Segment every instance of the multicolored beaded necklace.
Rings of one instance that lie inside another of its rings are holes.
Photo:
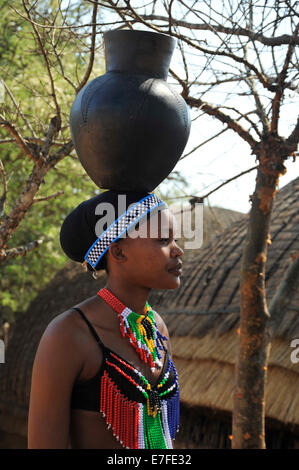
[[[140,449],[162,449],[172,448],[172,442],[179,427],[179,407],[180,399],[178,377],[174,364],[167,353],[163,370],[167,368],[166,372],[160,376],[157,384],[152,386],[139,370],[134,367],[131,363],[109,350],[109,354],[105,354],[105,369],[101,379],[101,388],[100,411],[105,419],[108,427],[112,427],[114,436],[125,448]],[[146,303],[145,315],[138,315],[129,309],[106,288],[100,290],[98,294],[118,312],[120,319],[120,327],[122,335],[129,337],[132,345],[144,362],[148,362],[152,368],[162,358],[157,349],[165,349],[162,340],[166,338],[159,331],[155,323],[151,307]],[[151,329],[146,324],[146,320],[151,325]],[[132,392],[128,393],[129,388]]]
[[[143,362],[149,363],[152,371],[155,371],[155,366],[162,367],[160,351],[158,349],[163,350],[162,341],[168,339],[160,333],[154,319],[154,313],[147,301],[144,311],[144,315],[137,314],[127,307],[106,288],[102,288],[97,294],[107,302],[118,314],[120,321],[120,330],[123,337],[128,337],[132,346],[133,346]]]

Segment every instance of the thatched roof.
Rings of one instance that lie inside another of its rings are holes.
[[[235,329],[225,334],[217,337],[212,332],[201,338],[185,336],[172,338],[172,346],[174,351],[176,367],[178,369],[182,401],[190,406],[210,409],[228,415],[232,412],[234,383],[235,379],[235,366],[238,336]],[[299,382],[299,375],[298,364],[293,364],[290,360],[291,349],[285,341],[279,338],[275,338],[271,346],[271,351],[268,366],[268,376],[266,388],[266,414],[267,418],[284,424],[284,426],[299,432],[299,396],[298,392]]]
[[[238,213],[237,221],[229,221],[229,227],[196,252],[188,253],[188,259],[185,263],[180,288],[174,291],[153,291],[148,301],[163,316],[172,337],[173,350],[180,377],[182,402],[191,406],[206,407],[231,414],[232,389],[234,380],[234,362],[236,355],[236,331],[239,319],[239,275],[242,247],[246,231],[248,215],[244,215],[240,218]],[[13,327],[6,356],[6,364],[0,366],[0,428],[8,432],[15,432],[26,435],[26,419],[28,407],[32,366],[37,346],[44,330],[53,317],[86,298],[94,295],[100,286],[75,263],[68,263],[66,267],[57,274],[47,288],[42,291],[32,303],[26,313],[20,316]],[[279,326],[272,348],[269,370],[269,383],[267,401],[267,412],[274,419],[287,424],[299,424],[299,419],[295,383],[298,391],[298,374],[294,365],[288,360],[290,339],[299,335],[298,306],[298,292]],[[299,250],[298,241],[298,196],[299,177],[277,193],[271,227],[272,243],[269,247],[266,278],[267,298],[271,299],[289,263],[291,254]],[[105,274],[99,284],[105,283]]]
[[[175,359],[179,374],[182,402],[190,406],[213,410],[218,413],[231,414],[237,350],[240,296],[239,291],[239,277],[242,248],[246,233],[248,214],[235,222],[201,250],[195,251],[184,269],[180,288],[175,291],[154,291],[151,296],[151,302],[163,316],[171,336]],[[290,346],[291,340],[299,337],[299,288],[279,322],[271,348],[266,396],[266,414],[268,419],[274,423],[282,423],[299,433],[299,366],[291,362],[290,355],[293,350]],[[266,296],[269,304],[291,260],[291,255],[299,252],[299,177],[278,192],[275,201],[270,230],[272,243],[269,247],[266,271]]]
[[[215,334],[223,334],[228,332],[238,324],[240,299],[239,286],[239,277],[243,243],[246,235],[249,213],[235,222],[228,228],[216,236],[209,244],[198,250],[192,252],[190,259],[184,265],[180,288],[174,291],[153,291],[150,299],[153,305],[159,306],[159,313],[164,314],[171,336],[203,336],[211,331]],[[299,206],[298,202],[299,192],[299,177],[278,191],[275,199],[270,230],[272,243],[268,248],[268,256],[266,270],[266,292],[267,302],[271,300],[283,276],[291,261],[291,255],[299,252]],[[289,307],[288,312],[281,320],[276,335],[287,339],[299,336],[299,289],[296,294]]]
[[[215,206],[214,207],[203,205],[203,214],[202,234],[203,236],[201,249],[210,243],[227,228],[229,228],[235,221],[243,219],[244,215],[243,213]],[[183,206],[183,208],[170,205],[170,208],[174,215],[181,230],[181,235],[179,239],[180,246],[184,249],[184,263],[188,262],[193,259],[194,250],[185,248],[185,243],[189,241],[184,235],[184,229],[190,225],[190,229],[194,230],[194,229],[198,230],[198,225],[195,225],[195,212],[194,208]]]

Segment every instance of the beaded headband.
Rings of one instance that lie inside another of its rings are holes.
[[[152,194],[150,194],[139,201],[131,207],[125,212],[103,232],[90,248],[84,257],[84,258],[94,269],[102,257],[108,249],[110,244],[119,238],[128,230],[132,227],[142,218],[146,216],[146,214],[163,205],[167,208],[167,204],[156,196]]]

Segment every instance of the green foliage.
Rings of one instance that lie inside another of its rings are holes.
[[[1,107],[1,114],[8,121],[12,123],[29,145],[36,145],[31,137],[37,137],[39,145],[45,139],[50,121],[57,113],[51,85],[51,76],[55,85],[55,95],[61,111],[62,129],[55,137],[50,153],[57,151],[62,145],[70,140],[69,119],[69,112],[76,93],[75,89],[83,78],[88,67],[91,28],[59,29],[37,26],[38,36],[34,30],[32,24],[12,10],[17,10],[26,18],[26,13],[21,0],[13,2],[7,1],[0,2],[0,77],[6,84],[5,100]],[[86,174],[73,151],[70,156],[66,157],[52,170],[47,175],[35,198],[42,198],[63,190],[63,195],[47,200],[34,203],[9,241],[7,248],[23,246],[30,242],[41,239],[43,243],[25,256],[18,256],[0,265],[0,318],[13,322],[16,312],[24,312],[39,290],[44,288],[57,271],[68,261],[60,246],[59,233],[61,225],[66,215],[83,200],[93,196],[100,191]],[[5,169],[7,180],[7,196],[5,204],[6,216],[14,206],[26,183],[33,169],[33,163],[14,142],[7,142],[11,137],[5,129],[0,128],[0,156]],[[31,5],[25,0],[25,4],[30,11],[31,19],[37,24],[47,26],[56,25],[60,26],[90,23],[93,5],[88,2],[75,1],[67,2],[56,0],[42,0]],[[170,187],[165,181],[154,192],[168,202],[169,196],[181,195],[181,188],[187,184],[178,174],[174,174]],[[89,80],[104,73],[104,64],[102,51],[96,43],[95,59]],[[50,78],[48,67],[52,70]],[[45,60],[44,53],[47,57],[48,65]],[[43,52],[40,46],[42,42]],[[98,19],[101,15],[99,10]]]
[[[99,190],[85,173],[74,152],[69,156],[63,159],[53,170],[48,173],[36,197],[41,198],[63,190],[64,194],[52,199],[34,203],[9,241],[8,248],[22,246],[40,238],[44,242],[36,249],[23,256],[11,259],[0,266],[0,318],[14,321],[15,312],[24,311],[40,289],[42,289],[67,260],[59,245],[59,230],[65,216],[84,199],[94,196]],[[46,64],[31,24],[22,18],[10,8],[11,1],[0,4],[0,54],[1,76],[17,103],[17,108],[6,90],[5,100],[1,107],[1,114],[16,127],[24,139],[33,136],[26,122],[30,124],[36,137],[44,140],[51,119],[56,113]],[[75,89],[87,69],[89,57],[89,42],[78,34],[74,36],[68,29],[58,30],[38,28],[50,65],[62,118],[62,129],[55,138],[57,144],[52,146],[51,153],[60,148],[63,143],[71,140],[68,122],[70,108],[75,96]],[[1,143],[0,148],[0,156],[5,169],[7,181],[7,197],[5,205],[6,216],[16,202],[33,168],[33,162],[25,156],[15,143]],[[44,1],[38,2],[37,11],[32,11],[32,18],[39,24],[50,24],[56,16],[55,25],[63,24],[63,17],[67,18],[68,24],[76,24],[86,16],[86,24],[90,19],[92,5],[87,2],[72,2],[63,9],[58,1]],[[97,52],[91,79],[103,73],[103,57]],[[0,128],[0,137],[2,141],[12,138],[6,131]],[[14,2],[13,7],[25,15],[21,2]],[[57,53],[55,57],[53,43]]]

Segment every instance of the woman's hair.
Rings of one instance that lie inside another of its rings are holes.
[[[131,204],[138,202],[150,194],[146,192],[120,191],[115,191],[109,190],[98,195],[81,203],[65,218],[60,231],[60,243],[63,250],[69,258],[77,262],[83,263],[86,255],[88,251],[101,234],[107,230],[107,223],[103,224],[102,233],[98,233],[99,221],[107,215],[107,208],[100,212],[98,209],[100,203],[110,203],[114,208],[115,220],[122,215],[118,213],[119,195],[125,195],[125,212]],[[107,251],[100,259],[94,268],[87,262],[87,270],[94,271],[105,270],[108,274]],[[150,216],[150,213],[147,213],[143,220],[147,220]],[[135,227],[137,229],[139,224],[138,222]]]

